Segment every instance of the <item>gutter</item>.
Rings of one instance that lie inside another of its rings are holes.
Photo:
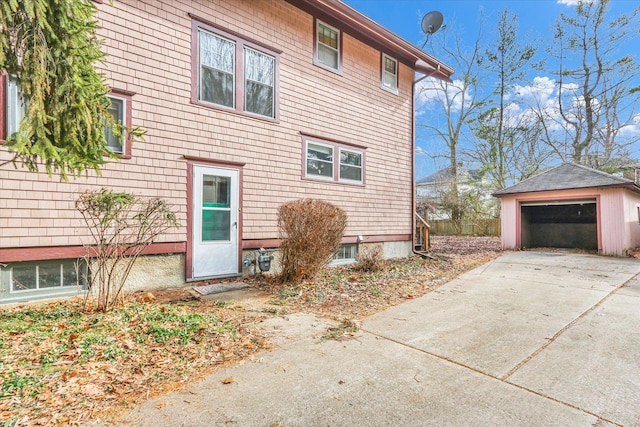
[[[415,168],[416,159],[415,150],[416,146],[415,125],[415,88],[418,83],[428,77],[432,76],[438,70],[434,69],[430,72],[428,72],[419,78],[413,81],[412,85],[411,104],[411,114],[412,118],[411,123],[412,162],[411,167],[412,195],[411,233],[411,250],[413,255],[421,256],[422,258],[423,255],[417,252],[415,248],[416,232],[416,183]]]

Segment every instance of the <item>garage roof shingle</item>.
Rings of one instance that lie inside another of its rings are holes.
[[[540,174],[522,181],[516,184],[493,193],[494,197],[500,197],[505,195],[534,192],[571,189],[602,187],[628,187],[633,190],[640,192],[640,187],[630,180],[624,178],[611,175],[604,172],[573,163],[565,163],[561,165],[546,171]]]

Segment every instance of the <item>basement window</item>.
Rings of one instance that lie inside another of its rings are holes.
[[[0,268],[0,302],[17,302],[62,296],[80,295],[86,286],[87,270],[86,263],[80,259],[64,259],[62,260],[54,260],[10,263]]]
[[[330,265],[334,266],[348,264],[356,262],[358,253],[358,244],[341,244],[333,260]]]

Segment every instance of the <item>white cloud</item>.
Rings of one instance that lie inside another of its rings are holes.
[[[464,87],[464,82],[457,79],[450,83],[447,83],[435,78],[430,77],[423,80],[416,85],[416,109],[419,111],[429,110],[441,106],[450,105],[453,112],[461,111],[463,100],[467,106],[471,99],[471,94],[468,87],[466,93],[463,93]]]
[[[592,3],[598,0],[557,0],[557,3],[560,4],[568,6],[576,6],[581,2],[583,2],[588,3],[586,2]]]
[[[542,106],[547,105],[556,89],[556,81],[545,76],[546,77],[535,77],[531,85],[522,86],[516,85],[514,89],[514,99],[529,105],[537,105]]]
[[[416,146],[415,150],[415,154],[418,155],[428,155],[428,152],[423,148],[419,146]]]

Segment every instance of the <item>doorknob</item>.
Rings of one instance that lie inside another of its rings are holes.
[[[232,224],[233,227],[237,227],[237,221]]]

